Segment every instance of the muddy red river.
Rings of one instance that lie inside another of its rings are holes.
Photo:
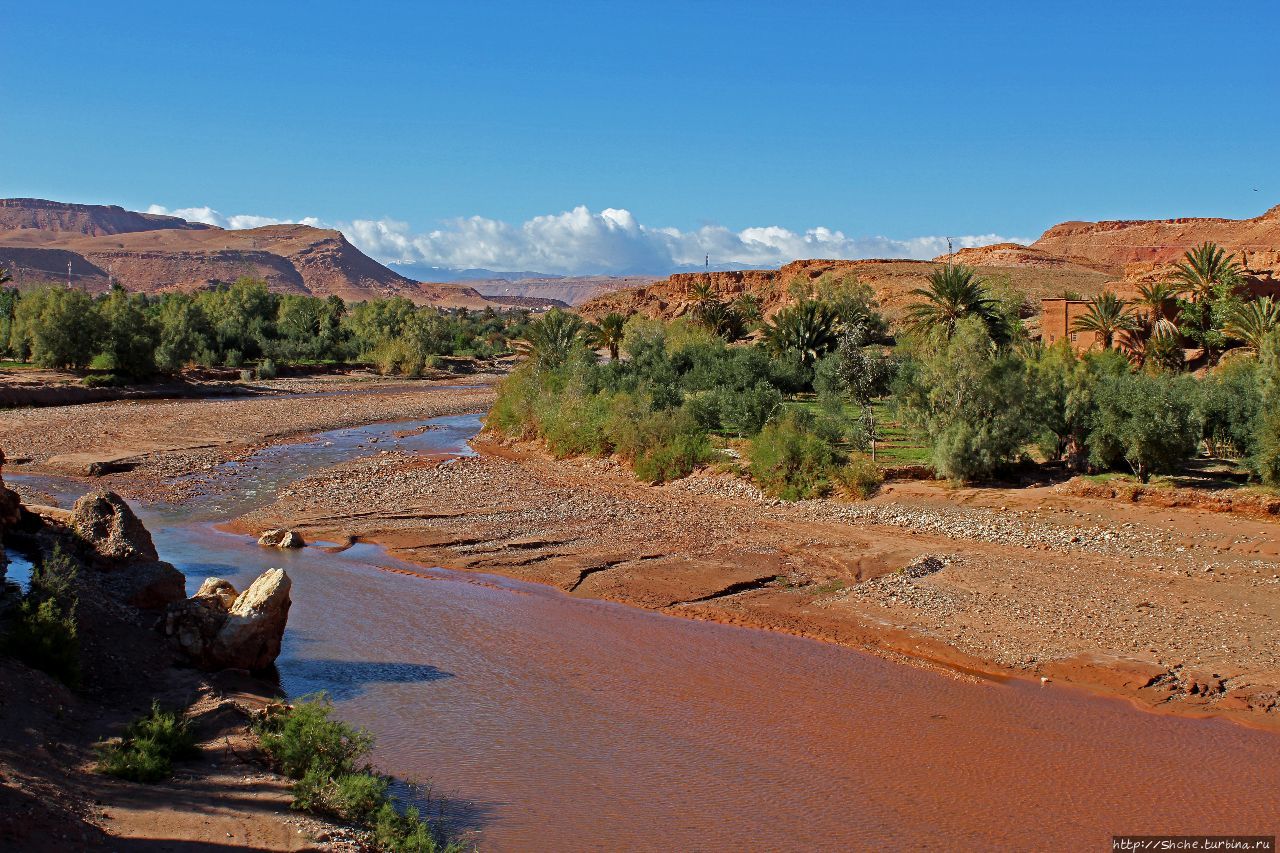
[[[454,825],[488,851],[555,850],[1109,849],[1112,834],[1274,834],[1280,824],[1280,736],[1224,722],[1161,716],[1050,684],[973,682],[794,637],[658,615],[509,580],[414,567],[425,577],[385,570],[406,566],[363,544],[340,554],[271,552],[211,526],[221,504],[143,511],[163,556],[186,570],[192,584],[213,573],[241,582],[268,565],[285,565],[294,580],[294,603],[280,669],[282,687],[293,696],[324,689],[334,697],[341,716],[377,734],[377,764],[397,776],[431,781],[435,797]],[[443,419],[449,428],[423,434],[431,450],[456,450],[472,426],[464,419]],[[289,459],[255,461],[272,487]],[[391,435],[404,424],[376,428]]]

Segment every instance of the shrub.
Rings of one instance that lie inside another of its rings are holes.
[[[441,843],[437,841],[428,822],[422,819],[417,809],[409,807],[402,814],[390,803],[385,803],[377,812],[373,825],[375,846],[388,853],[460,853],[462,846],[456,843]]]
[[[707,434],[689,411],[682,409],[646,412],[643,402],[629,395],[618,395],[605,428],[614,438],[617,452],[630,463],[637,478],[652,483],[662,483],[687,476],[699,465],[709,461],[713,454]]]
[[[128,380],[114,373],[107,373],[105,374],[95,374],[84,377],[81,381],[84,386],[89,388],[110,387],[122,387],[128,385]]]
[[[880,467],[863,453],[852,454],[846,466],[836,470],[832,475],[837,491],[846,496],[864,500],[868,499],[876,494],[883,483],[884,477]]]
[[[256,379],[260,380],[277,378],[278,370],[276,363],[270,359],[263,359],[257,366],[254,372]]]
[[[371,734],[330,717],[334,706],[324,694],[302,698],[291,707],[270,708],[257,727],[262,747],[282,772],[294,779],[294,808],[326,814],[364,826],[373,831],[376,849],[393,853],[453,853],[462,849],[458,844],[441,842],[425,819],[413,807],[399,812],[389,794],[390,778],[375,771],[365,761],[374,744]]]
[[[56,545],[52,552],[39,563],[33,573],[30,590],[22,602],[8,633],[3,639],[6,651],[30,666],[48,673],[69,686],[78,686],[80,678],[80,649],[76,613],[78,602],[74,587],[77,570],[75,562]]]
[[[301,780],[311,771],[318,770],[330,778],[352,774],[363,767],[362,763],[372,749],[373,739],[368,732],[330,718],[334,707],[324,694],[302,698],[291,708],[268,714],[258,729],[263,749],[288,777]]]
[[[563,394],[541,398],[537,408],[539,429],[550,451],[559,458],[581,455],[605,456],[613,449],[606,427],[610,415],[611,397],[606,394],[586,395],[577,391],[570,391]]]
[[[758,485],[769,495],[789,500],[797,500],[825,496],[830,492],[835,471],[846,463],[846,455],[835,446],[840,439],[839,429],[824,419],[817,418],[802,410],[793,409],[777,420],[770,422],[750,444],[747,453],[750,473]]]
[[[160,710],[159,703],[153,703],[150,714],[131,724],[120,742],[100,747],[97,771],[132,781],[151,784],[172,776],[172,761],[199,756],[194,737],[190,730],[190,722],[179,713]]]

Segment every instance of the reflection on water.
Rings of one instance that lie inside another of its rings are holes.
[[[254,497],[226,492],[192,506],[142,509],[162,556],[186,571],[193,587],[207,574],[223,575],[240,588],[267,567],[284,566],[293,578],[293,605],[278,671],[290,695],[328,690],[346,719],[369,728],[378,737],[377,764],[401,777],[432,780],[454,822],[481,828],[480,843],[485,850],[566,849],[1103,849],[1112,834],[1273,832],[1280,821],[1280,737],[1228,724],[1151,715],[1065,688],[967,683],[801,638],[668,617],[566,595],[546,587],[464,573],[423,569],[417,577],[380,570],[403,565],[368,544],[333,555],[312,548],[283,553],[213,528],[227,507],[243,507],[315,465],[377,451],[384,437],[407,428],[380,426],[381,432],[340,431],[304,445],[258,454],[243,467]],[[456,449],[477,421],[440,419],[441,428],[403,439],[424,453]]]
[[[12,549],[0,548],[0,580],[9,591],[26,595],[30,588],[31,577],[34,567],[30,559],[24,555]]]

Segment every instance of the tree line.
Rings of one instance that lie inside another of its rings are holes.
[[[1240,273],[1232,258],[1210,244],[1189,252],[1162,291],[1171,304],[1121,323],[1142,338],[1121,349],[1104,333],[1093,351],[1077,354],[1067,339],[1047,347],[1027,333],[1023,298],[959,264],[935,268],[896,329],[891,329],[869,288],[851,277],[792,282],[794,301],[765,320],[750,295],[724,301],[707,286],[695,287],[688,315],[668,323],[613,314],[592,325],[571,314],[554,311],[528,325],[522,345],[530,357],[502,386],[489,425],[511,435],[542,440],[557,455],[620,455],[644,480],[661,481],[685,475],[702,462],[724,458],[715,445],[742,456],[742,466],[768,493],[791,498],[873,489],[877,474],[864,452],[875,453],[875,411],[886,407],[920,436],[939,475],[958,481],[987,479],[1025,464],[1049,464],[1080,472],[1122,471],[1146,482],[1152,475],[1175,470],[1202,451],[1232,460],[1266,485],[1280,485],[1280,334],[1270,300],[1245,301],[1238,292]],[[1103,293],[1077,325],[1092,332],[1118,299]],[[1202,344],[1208,367],[1193,376],[1180,356],[1185,343]],[[1129,305],[1119,304],[1121,317],[1131,317]]]
[[[417,375],[444,355],[486,359],[510,352],[510,340],[528,320],[528,312],[446,310],[417,306],[402,296],[347,304],[337,296],[321,297],[270,292],[264,281],[247,279],[195,293],[132,294],[117,285],[99,296],[57,284],[21,291],[0,287],[0,357],[57,369],[104,369],[124,377],[137,378],[195,367],[238,367],[253,365],[270,370],[277,364],[310,364],[334,362],[371,362],[385,373]]]

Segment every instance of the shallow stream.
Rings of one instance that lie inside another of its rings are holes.
[[[483,850],[1109,849],[1112,833],[1275,833],[1280,823],[1280,737],[1229,723],[1162,716],[1056,685],[975,683],[890,662],[848,649],[779,634],[674,618],[609,603],[572,598],[550,588],[485,575],[416,568],[425,578],[383,571],[403,565],[369,544],[332,555],[315,548],[279,553],[213,526],[269,500],[273,491],[315,469],[383,449],[462,454],[480,420],[466,416],[335,431],[301,444],[271,448],[236,466],[235,488],[185,504],[139,507],[162,556],[184,571],[192,588],[213,574],[242,587],[265,568],[282,565],[293,577],[293,605],[279,669],[282,688],[292,696],[325,689],[336,699],[341,717],[369,728],[378,738],[376,762],[393,775],[431,781],[457,826],[475,830]],[[34,477],[27,481],[69,506],[81,487]]]

